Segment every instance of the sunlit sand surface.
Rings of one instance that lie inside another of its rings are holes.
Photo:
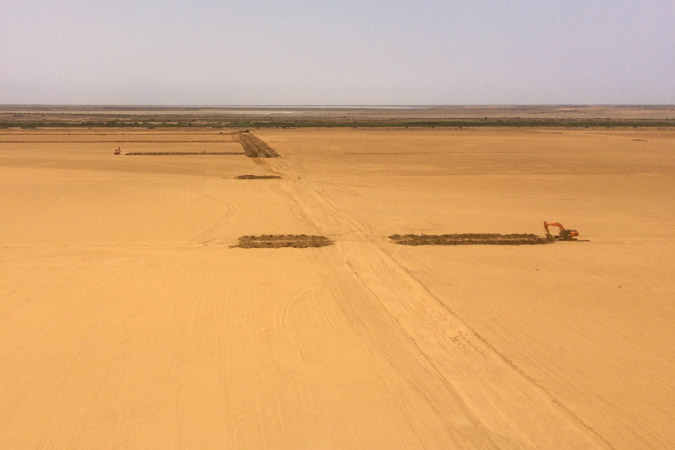
[[[249,158],[243,155],[112,155],[118,144],[124,152],[242,152],[240,144],[218,130],[40,129],[0,131],[0,446],[4,448],[515,448],[671,448],[675,446],[675,281],[675,131],[617,129],[251,130],[280,154],[281,158]],[[538,245],[398,245],[387,237],[393,234],[532,233],[543,236],[543,220],[559,221],[580,231],[580,241]],[[334,245],[302,248],[238,248],[242,235],[324,235]],[[237,179],[242,175],[265,176],[260,179]]]

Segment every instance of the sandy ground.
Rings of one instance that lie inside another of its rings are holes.
[[[105,130],[1,131],[0,149],[0,448],[611,448],[675,447],[675,288],[672,257],[675,248],[675,130],[457,130],[256,130],[283,158],[255,160],[241,156],[112,156],[118,144],[125,151],[237,151],[239,146],[216,132]],[[542,221],[555,220],[580,231],[583,242],[536,246],[397,246],[386,238],[393,233],[543,233]],[[232,249],[242,234],[304,234],[326,235],[337,243],[324,248]],[[236,180],[242,174],[278,174],[282,180]]]

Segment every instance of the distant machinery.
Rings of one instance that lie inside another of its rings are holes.
[[[544,221],[544,226],[546,233],[546,238],[552,241],[555,240],[565,240],[567,241],[576,240],[576,237],[579,236],[579,231],[572,229],[565,229],[561,223]],[[550,226],[559,228],[559,234],[554,236],[550,233],[549,228]]]

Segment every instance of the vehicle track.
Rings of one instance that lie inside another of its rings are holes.
[[[302,214],[322,233],[330,235],[331,230],[349,230],[354,238],[351,242],[337,242],[337,255],[333,260],[324,252],[315,252],[325,280],[339,298],[365,298],[344,292],[345,287],[356,284],[374,301],[395,321],[423,360],[441,375],[449,390],[456,393],[478,424],[499,435],[527,435],[527,442],[539,446],[555,446],[556,442],[538,428],[543,423],[550,427],[568,429],[567,433],[580,445],[604,448],[612,448],[610,444],[563,403],[533,378],[515,365],[498,347],[477,333],[460,317],[448,308],[386,249],[387,240],[372,235],[367,225],[346,216],[320,193],[320,188],[298,177],[292,162],[287,157],[282,163],[277,160],[268,163],[271,170],[285,175],[279,186],[286,196],[297,204]],[[358,316],[362,314],[372,320],[382,320],[381,314],[365,312],[353,304],[346,314]],[[390,349],[380,348],[386,354],[390,354],[392,365],[396,364],[397,355]],[[366,338],[373,339],[374,333],[369,333]],[[504,382],[510,387],[504,390]],[[371,322],[368,327],[376,326]]]
[[[234,204],[224,200],[220,197],[209,192],[205,185],[210,182],[223,181],[212,177],[208,176],[200,179],[197,183],[195,191],[200,196],[218,204],[222,211],[219,217],[202,231],[193,238],[192,241],[197,243],[204,244],[212,233],[228,219],[232,216],[235,210]],[[207,173],[212,173],[213,171],[212,167],[210,164]]]

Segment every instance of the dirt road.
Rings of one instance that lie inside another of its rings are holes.
[[[0,443],[7,448],[283,448],[526,448],[666,448],[674,446],[675,298],[673,286],[675,133],[671,131],[369,130],[255,132],[282,156],[275,159],[253,159],[242,156],[113,156],[111,140],[128,140],[129,151],[228,151],[238,145],[219,142],[215,132],[194,133],[194,142],[160,142],[162,133],[67,131],[44,137],[36,132],[7,131],[0,136],[0,342]],[[560,220],[591,241],[534,246],[397,246],[387,238],[393,233],[543,233],[542,220]],[[301,234],[327,236],[336,244],[319,248],[234,248],[240,235]],[[240,180],[242,174],[281,176],[277,179]]]

